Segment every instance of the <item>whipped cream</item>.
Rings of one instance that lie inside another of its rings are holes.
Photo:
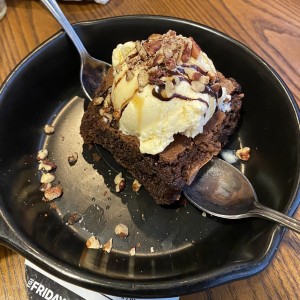
[[[157,154],[164,150],[174,139],[175,134],[180,133],[192,138],[203,131],[203,127],[213,115],[216,109],[226,112],[231,110],[230,98],[225,87],[221,87],[216,81],[217,73],[213,63],[192,38],[187,38],[177,34],[172,30],[163,35],[156,34],[151,36],[145,41],[129,42],[119,45],[114,49],[112,57],[112,64],[114,72],[114,80],[112,85],[110,98],[114,111],[118,117],[119,128],[124,134],[136,136],[140,142],[140,149],[141,153]]]

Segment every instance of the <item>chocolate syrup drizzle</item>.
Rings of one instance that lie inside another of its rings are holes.
[[[164,69],[161,73],[159,77],[152,77],[151,83],[156,85],[155,86],[152,90],[152,95],[162,101],[169,101],[173,99],[175,97],[183,100],[190,101],[195,100],[199,101],[203,103],[208,107],[209,105],[205,99],[199,98],[192,99],[190,98],[177,93],[172,94],[170,97],[165,97],[163,96],[163,92],[165,89],[165,82],[159,78],[163,76],[177,76],[178,80],[187,82],[191,85],[191,80],[182,75],[185,74],[184,68],[178,67],[177,66],[176,70],[172,70]],[[206,84],[203,92],[204,92],[215,98],[216,100],[222,95],[218,95],[220,94],[220,90],[216,92],[212,89],[211,84]],[[194,69],[204,75],[207,75],[207,72],[204,71],[196,65],[182,65],[182,67],[189,67]],[[171,83],[176,84],[175,79],[173,79]]]

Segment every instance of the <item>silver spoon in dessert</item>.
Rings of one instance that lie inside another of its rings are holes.
[[[67,19],[59,7],[55,0],[40,0],[48,9],[63,28],[77,49],[79,53],[81,60],[80,75],[80,79],[82,87],[87,97],[91,100],[96,96],[96,93],[99,88],[106,73],[110,66],[110,64],[100,60],[93,58],[87,51],[82,43],[80,39]]]
[[[185,187],[183,192],[189,201],[197,207],[209,214],[219,217],[229,219],[238,219],[250,217],[259,217],[274,221],[296,232],[300,233],[300,221],[267,207],[258,202],[257,196],[253,187],[247,178],[237,169],[228,163],[218,158],[214,158],[201,169],[194,180],[191,185]]]

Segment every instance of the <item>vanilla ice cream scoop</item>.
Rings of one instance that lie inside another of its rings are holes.
[[[224,111],[230,111],[230,98],[227,94],[226,88],[220,86],[217,81],[217,73],[213,63],[192,38],[187,38],[170,31],[165,34],[154,34],[144,41],[128,42],[124,44],[120,44],[113,50],[112,62],[114,78],[109,99],[114,111],[114,116],[120,129],[124,134],[136,136],[139,140],[141,153],[157,154],[163,151],[174,139],[174,135],[179,133],[192,138],[203,131],[203,127],[217,109]]]

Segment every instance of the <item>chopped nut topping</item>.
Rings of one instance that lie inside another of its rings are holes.
[[[200,77],[199,81],[205,85],[207,85],[209,82],[209,78],[210,80],[209,76],[204,76],[204,75]]]
[[[94,104],[92,105],[98,106],[96,105],[101,105],[103,103],[104,99],[103,97],[96,97],[97,98],[94,98],[92,103]]]
[[[150,250],[151,253],[154,253],[154,247],[151,247]]]
[[[40,160],[38,169],[40,170],[44,170],[48,172],[57,168],[56,164],[54,162],[50,161],[47,159],[41,161]]]
[[[166,59],[168,59],[172,57],[173,55],[173,50],[171,48],[167,47],[163,49],[163,53],[164,53]]]
[[[161,40],[156,38],[158,38],[161,36],[156,35],[155,37],[151,38],[151,35],[148,40],[148,41],[143,44],[145,45],[143,45],[149,55],[153,55],[161,48],[162,44]]]
[[[139,87],[143,87],[142,88],[146,86],[147,85],[149,81],[149,77],[148,73],[144,70],[142,70],[138,75],[137,79],[138,81]]]
[[[191,41],[187,41],[184,46],[181,56],[181,61],[185,63],[190,59],[192,52],[192,43]]]
[[[191,85],[192,90],[198,93],[200,93],[204,91],[205,89],[205,85],[199,81],[193,81],[192,80]]]
[[[134,180],[132,186],[132,188],[134,192],[138,192],[142,185],[136,180]]]
[[[248,147],[244,147],[236,151],[236,156],[240,159],[244,161],[248,161],[250,157],[250,148]]]
[[[68,162],[71,166],[75,165],[78,159],[78,153],[76,152],[75,151],[72,155],[68,156]]]
[[[196,43],[194,39],[190,37],[191,41],[192,41],[192,45],[191,56],[196,59],[197,59],[201,51],[201,50],[200,46]]]
[[[208,75],[210,79],[210,83],[214,83],[217,77],[215,73],[211,71],[208,71],[207,75]]]
[[[100,249],[102,247],[99,240],[94,236],[91,236],[86,242],[86,247],[90,249]]]
[[[136,248],[134,247],[133,246],[130,250],[130,256],[135,256],[136,252]]]
[[[127,70],[126,73],[126,81],[130,81],[134,76],[134,74],[131,70]]]
[[[48,150],[47,149],[43,149],[39,151],[38,150],[37,158],[36,156],[37,160],[43,160],[47,158],[48,154]]]
[[[141,41],[137,41],[136,44],[136,48],[138,52],[142,59],[143,60],[145,61],[147,58],[147,53],[145,49],[140,42]]]
[[[54,133],[55,130],[53,126],[48,124],[47,123],[44,127],[44,131],[46,134],[50,134]]]
[[[40,186],[39,190],[42,192],[44,192],[51,187],[51,183],[44,183]]]
[[[104,119],[106,123],[110,123],[112,120],[112,115],[108,113],[107,113],[105,108],[101,108],[99,111],[99,113]]]
[[[67,223],[69,224],[67,225],[73,225],[78,222],[82,219],[82,216],[79,214],[75,212],[76,213],[72,213],[69,218]]]
[[[109,253],[110,253],[112,249],[113,240],[111,237],[103,246],[103,251]]]
[[[118,224],[115,228],[115,234],[121,237],[127,237],[129,233],[128,232],[128,227],[126,225],[122,224]]]
[[[122,192],[120,191],[124,190],[125,186],[125,180],[122,176],[122,175],[121,171],[119,174],[117,174],[114,180],[114,182],[116,186],[116,192]]]
[[[46,200],[47,201],[51,201],[57,198],[61,197],[61,196],[63,193],[63,188],[60,186],[55,186],[51,187],[45,190],[44,195],[44,196]]]
[[[157,53],[157,54],[154,59],[153,64],[154,66],[162,64],[165,58],[164,54],[162,53]]]
[[[42,184],[46,183],[50,183],[55,180],[55,176],[53,174],[49,173],[43,173],[41,177],[40,181]]]

